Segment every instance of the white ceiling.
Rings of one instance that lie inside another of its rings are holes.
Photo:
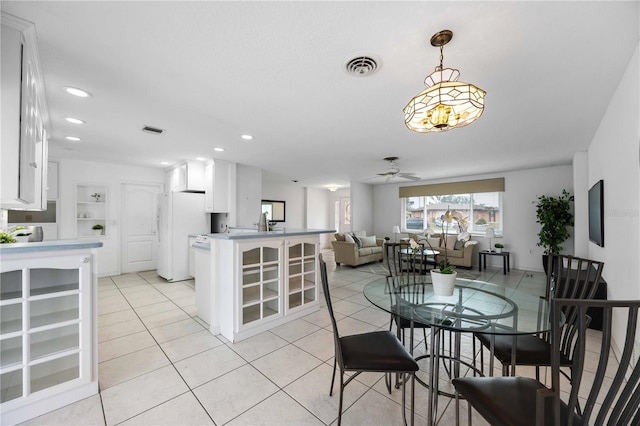
[[[303,186],[348,185],[351,180],[384,184],[385,178],[370,179],[388,167],[382,157],[399,156],[399,169],[429,179],[571,163],[573,153],[587,148],[639,40],[639,2],[494,2],[346,2],[196,2],[2,1],[2,10],[36,23],[50,115],[50,156],[160,167],[160,161],[175,162],[200,156],[222,158],[264,169],[267,180],[297,181]],[[473,83],[487,91],[484,116],[467,127],[437,134],[417,134],[405,128],[402,111],[408,100],[424,89],[423,81],[439,62],[439,50],[429,45],[430,35],[445,28],[454,31],[453,40],[444,48],[444,65],[461,70],[461,81]],[[368,77],[352,77],[343,70],[345,62],[362,53],[376,57],[382,64],[378,72]],[[80,99],[64,93],[63,86],[75,86],[92,92],[92,98]],[[167,129],[161,137],[141,132],[144,124]],[[87,124],[79,127],[64,122],[66,116],[82,118]],[[82,137],[80,144],[66,141],[67,134]],[[243,132],[256,137],[250,142],[239,139]],[[214,153],[213,147],[224,147],[224,153]]]

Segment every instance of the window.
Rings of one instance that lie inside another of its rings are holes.
[[[459,232],[458,224],[454,221],[447,227],[447,222],[441,219],[448,209],[453,212],[457,212],[464,218],[468,218],[468,232],[476,234],[483,234],[487,228],[494,228],[497,234],[502,234],[502,201],[501,192],[481,192],[483,193],[402,197],[403,219],[402,225],[405,232],[421,231],[428,227],[438,233],[446,231],[451,235]]]

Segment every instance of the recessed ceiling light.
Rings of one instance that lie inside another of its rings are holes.
[[[253,136],[252,135],[244,134],[240,136],[242,137],[241,138],[245,140],[252,140],[253,138]]]
[[[207,159],[203,157],[196,157],[196,160],[201,161],[206,161]]]
[[[89,97],[92,95],[90,93],[81,89],[76,88],[72,87],[64,87],[65,91],[70,94],[78,97],[82,97],[84,98]]]
[[[72,136],[66,136],[65,138],[70,141],[80,141],[82,140],[78,137]]]
[[[74,124],[84,124],[86,123],[82,120],[75,118],[70,117],[66,117],[66,121],[67,121]]]
[[[223,148],[217,147],[213,149],[215,150],[213,151],[222,152],[225,150]]]
[[[169,165],[170,163],[166,161],[163,161],[159,163],[162,165]]]

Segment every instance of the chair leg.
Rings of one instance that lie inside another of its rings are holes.
[[[332,378],[330,390],[330,396],[332,396],[333,388],[335,380],[336,371],[337,363],[337,359],[334,357],[333,373]]]
[[[343,403],[343,399],[344,381],[344,372],[341,368],[340,375],[340,385],[339,406],[339,412],[337,426],[341,426],[341,420]]]

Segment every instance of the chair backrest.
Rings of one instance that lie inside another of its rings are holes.
[[[601,279],[604,262],[601,262],[569,255],[555,254],[550,254],[548,257],[546,299],[553,298],[590,299],[594,297]]]
[[[414,253],[414,250],[409,242],[401,242],[394,246],[395,248],[395,257],[397,260],[398,269],[392,273],[392,276],[397,277],[400,284],[416,283],[418,277],[425,275],[428,271],[427,266],[429,263],[429,257],[423,252],[426,248],[424,243],[419,243]]]
[[[340,365],[343,365],[341,345],[336,321],[332,305],[329,288],[326,263],[323,259],[322,254],[319,254],[320,273],[321,277],[322,288],[332,325],[334,337],[335,354],[336,360]]]
[[[601,276],[604,263],[592,260],[569,255],[551,254],[548,259],[547,290],[546,298],[590,300],[594,298]],[[561,353],[572,362],[575,342],[574,335],[577,318],[575,310],[570,309],[564,313],[565,317],[561,333],[562,338]],[[546,340],[550,342],[550,335],[546,334]]]
[[[400,260],[398,257],[398,248],[400,243],[394,242],[395,243],[388,242],[384,243],[385,256],[387,267],[389,271],[388,277],[394,277],[400,274],[401,268]]]
[[[638,353],[634,354],[634,347],[637,343],[638,315],[640,300],[632,301],[613,301],[566,299],[555,298],[551,300],[553,329],[552,346],[559,349],[563,344],[561,332],[563,316],[568,312],[574,312],[577,319],[575,323],[573,337],[575,341],[573,358],[571,387],[568,397],[560,396],[567,391],[561,388],[560,375],[560,351],[552,350],[552,387],[554,391],[555,424],[560,426],[560,400],[566,401],[571,413],[577,413],[579,405],[583,406],[581,417],[563,421],[563,426],[596,424],[623,425],[640,425],[640,364],[638,360]],[[601,343],[596,347],[590,347],[591,351],[597,351],[598,363],[593,380],[583,380],[583,374],[587,357],[587,328],[589,321],[587,309],[591,307],[602,308],[604,313]],[[619,361],[610,356],[614,329],[620,331],[616,336],[616,346],[620,352]],[[578,404],[578,394],[581,398],[588,394],[585,404]]]

